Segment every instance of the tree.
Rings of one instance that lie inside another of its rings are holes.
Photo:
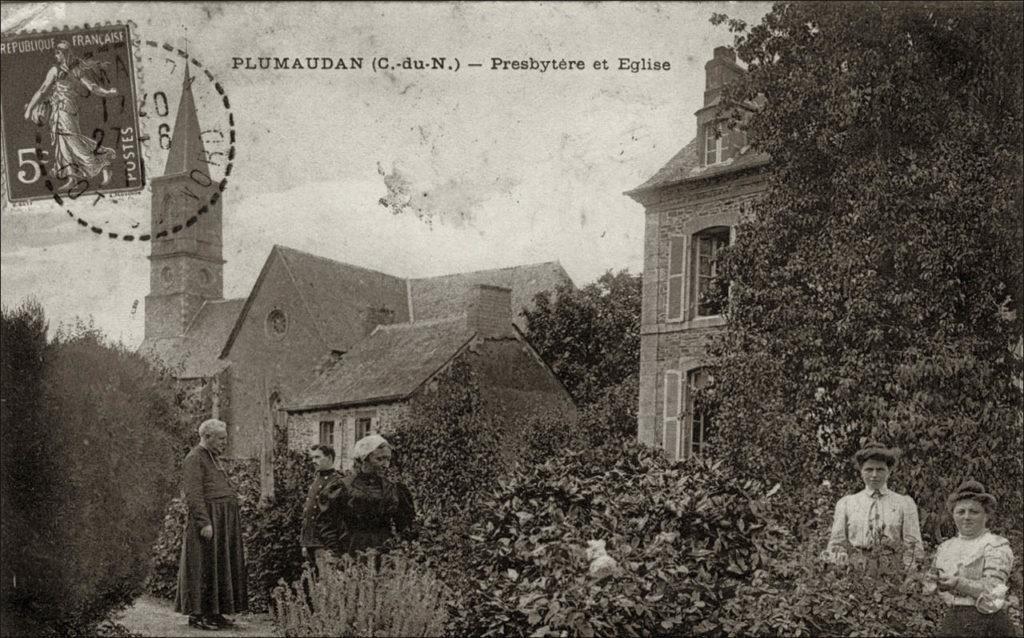
[[[1009,502],[1016,522],[1021,514],[1022,451],[1020,357],[1009,350],[1021,340],[1024,263],[1024,213],[1022,193],[1022,10],[1020,4],[778,3],[754,28],[717,14],[712,23],[727,23],[736,36],[735,49],[749,71],[727,95],[732,104],[758,105],[745,123],[752,148],[770,154],[766,194],[737,232],[738,241],[723,259],[722,275],[732,281],[727,329],[712,345],[716,383],[709,393],[717,404],[724,455],[742,469],[805,485],[856,477],[846,460],[867,436],[900,446],[907,457],[895,477],[932,515],[942,511],[940,498],[966,476],[976,477]]]
[[[114,610],[131,602],[139,592],[166,503],[178,482],[173,470],[175,450],[170,432],[177,427],[173,393],[168,380],[152,370],[144,360],[120,346],[112,346],[91,327],[79,325],[46,343],[47,324],[41,307],[30,303],[14,311],[3,310],[2,454],[3,536],[3,635],[89,635]]]
[[[583,407],[597,400],[610,388],[639,375],[641,278],[624,271],[614,274],[609,270],[595,282],[580,289],[562,285],[554,292],[544,292],[535,296],[535,309],[523,311],[527,321],[527,337],[565,385],[579,406]]]

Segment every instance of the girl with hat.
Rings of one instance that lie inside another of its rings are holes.
[[[997,501],[979,482],[967,480],[946,501],[959,534],[938,546],[932,569],[933,579],[926,584],[926,594],[936,591],[948,607],[938,632],[939,636],[1007,636],[1014,635],[1006,608],[1007,581],[1014,559],[1008,540],[988,530],[988,521],[994,512]]]
[[[354,472],[321,493],[319,500],[320,513],[318,520],[324,546],[337,556],[367,549],[376,549],[392,536],[394,531],[400,531],[410,526],[415,519],[415,510],[411,493],[404,485],[390,480],[384,475],[390,465],[391,446],[384,438],[375,433],[358,440],[353,448]]]

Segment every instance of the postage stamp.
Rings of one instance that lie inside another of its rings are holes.
[[[126,23],[74,28],[53,32],[5,35],[0,44],[0,116],[7,196],[12,203],[28,202],[88,191],[106,195],[141,191],[145,186],[136,85],[135,62],[130,27]]]

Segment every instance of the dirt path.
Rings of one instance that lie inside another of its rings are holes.
[[[185,616],[174,612],[173,603],[149,596],[142,596],[116,620],[121,623],[130,631],[148,637],[189,637],[210,636],[237,637],[280,636],[267,614],[240,614],[233,617],[236,622],[236,627],[215,631],[206,631],[189,627]]]

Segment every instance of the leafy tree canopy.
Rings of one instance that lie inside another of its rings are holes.
[[[609,270],[595,282],[579,289],[562,285],[553,293],[547,292],[536,295],[534,309],[525,311],[528,339],[563,382],[579,406],[583,407],[599,399],[606,390],[639,373],[640,339],[641,277],[624,271],[614,274]]]
[[[721,265],[732,284],[727,331],[712,345],[723,452],[744,470],[773,475],[799,485],[857,477],[847,458],[869,436],[900,446],[906,454],[892,481],[910,492],[927,511],[941,512],[941,497],[966,476],[976,477],[1004,498],[1019,525],[1022,444],[1020,351],[1024,266],[1024,214],[1022,192],[1022,9],[1021,4],[779,3],[753,28],[718,14],[711,20],[735,32],[735,50],[749,71],[731,90],[730,103],[753,107],[745,117],[751,148],[770,154],[766,193]]]

